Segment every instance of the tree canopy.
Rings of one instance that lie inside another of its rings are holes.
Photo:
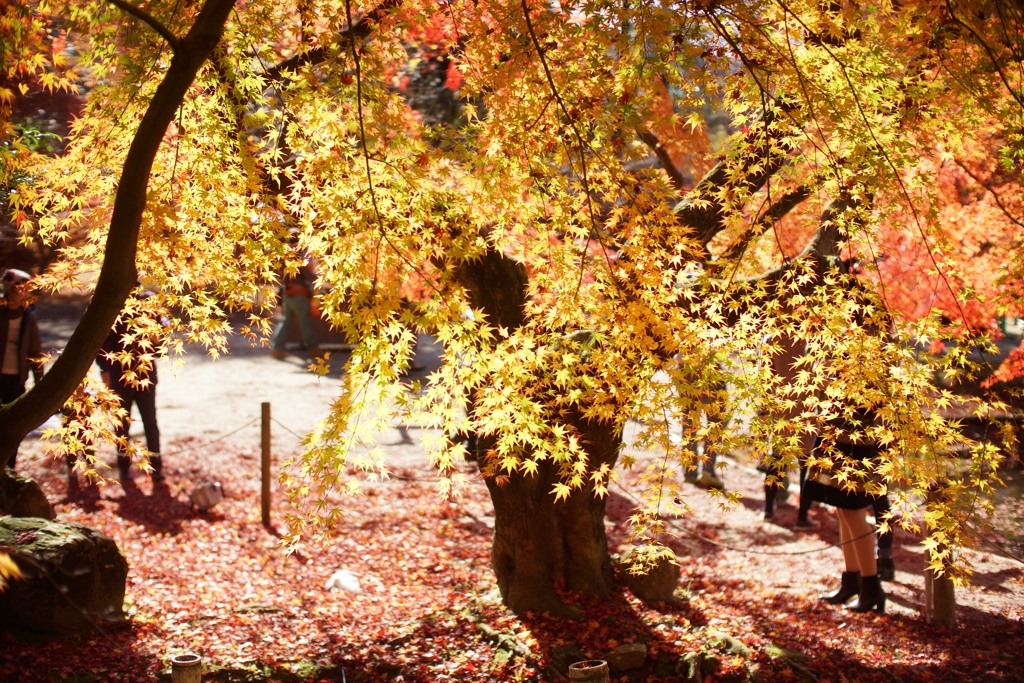
[[[309,515],[292,519],[294,533],[330,531],[340,517],[331,493],[359,489],[352,468],[377,477],[388,472],[373,435],[395,417],[441,429],[429,446],[443,495],[458,493],[459,432],[482,435],[481,467],[496,496],[530,478],[556,499],[603,496],[616,467],[635,463],[618,445],[627,422],[637,424],[637,444],[664,450],[635,519],[635,541],[656,556],[662,516],[686,509],[671,473],[698,457],[689,445],[701,439],[720,451],[740,446],[781,462],[793,462],[801,433],[814,430],[826,441],[816,460],[850,485],[894,492],[896,508],[912,511],[932,488],[945,493],[927,515],[936,566],[950,566],[950,549],[968,543],[984,495],[992,491],[999,450],[961,435],[950,411],[989,417],[1003,406],[957,395],[933,381],[939,373],[952,384],[974,372],[967,353],[990,337],[993,315],[1016,313],[1020,307],[1021,11],[1003,2],[582,2],[384,0],[379,5],[315,0],[297,2],[79,0],[33,3],[5,14],[3,50],[17,55],[4,77],[67,87],[88,75],[92,88],[63,155],[36,160],[36,178],[11,196],[15,219],[22,232],[61,247],[60,258],[43,276],[44,288],[95,287],[94,302],[49,380],[1,411],[7,448],[70,395],[137,279],[159,294],[144,304],[175,312],[168,339],[172,352],[193,341],[223,351],[229,310],[249,311],[248,332],[264,336],[279,274],[299,268],[306,253],[318,260],[323,314],[355,344],[330,418],[315,431],[300,462],[285,475],[296,493],[315,501]],[[879,419],[859,429],[883,445],[879,463],[841,461],[831,444],[841,435],[822,426],[872,406]],[[444,364],[422,386],[401,381],[418,331],[433,333],[444,346]],[[409,90],[426,67],[442,73],[453,103],[442,117],[422,106]],[[807,354],[783,377],[768,362],[789,338],[806,342]],[[744,431],[726,427],[734,415],[750,423]],[[710,127],[711,112],[726,115],[726,127]],[[288,248],[289,230],[298,231],[299,249]]]

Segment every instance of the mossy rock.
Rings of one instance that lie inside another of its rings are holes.
[[[30,517],[50,520],[54,519],[54,513],[39,484],[30,478],[16,476],[13,470],[7,469],[0,476],[0,513],[17,517]]]
[[[709,630],[708,634],[712,636],[709,645],[720,650],[720,651],[741,657],[746,660],[750,658],[752,654],[751,649],[741,641],[733,636],[725,632],[716,630]]]
[[[698,651],[685,654],[676,664],[676,674],[688,683],[696,683],[713,674],[720,668],[721,663],[719,658],[712,653],[704,651]]]
[[[113,540],[101,532],[80,525],[55,522],[40,518],[5,517],[0,518],[0,549],[8,552],[23,574],[22,578],[11,581],[4,593],[0,594],[0,627],[24,634],[56,635],[91,628],[97,624],[123,621],[123,605],[128,566]]]
[[[642,668],[646,664],[648,651],[646,644],[638,643],[629,643],[621,645],[613,650],[604,654],[602,658],[608,662],[609,668],[614,674],[618,674]]]

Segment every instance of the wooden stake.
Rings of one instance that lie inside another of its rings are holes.
[[[933,571],[927,568],[927,555],[926,553],[925,584],[926,620],[941,629],[950,630],[957,628],[955,588],[947,568],[941,576],[937,576]],[[927,502],[932,503],[939,503],[939,493],[934,490],[929,492]],[[930,536],[930,530],[925,533]]]
[[[270,509],[271,505],[271,492],[270,488],[271,468],[271,404],[264,401],[261,405],[261,477],[262,481],[261,502],[262,521],[263,525],[269,527],[271,523]]]

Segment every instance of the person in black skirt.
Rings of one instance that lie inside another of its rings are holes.
[[[867,509],[871,507],[878,497],[867,494],[861,489],[848,489],[831,477],[820,475],[805,480],[801,493],[802,498],[836,507],[840,524],[840,530],[845,566],[837,591],[819,596],[829,604],[846,604],[856,597],[856,601],[847,605],[847,609],[856,612],[876,611],[884,614],[886,596],[881,584],[875,552],[875,528],[867,519]],[[832,426],[840,426],[833,435],[832,456],[869,463],[877,460],[878,445],[865,439],[855,440],[850,435],[863,434],[863,428],[873,422],[873,412],[869,408],[854,411],[854,417],[833,421]],[[819,438],[815,449],[821,456],[822,442]]]

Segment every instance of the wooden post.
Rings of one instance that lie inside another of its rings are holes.
[[[264,401],[261,405],[261,478],[262,482],[261,501],[262,525],[269,527],[271,523],[270,509],[271,505],[271,492],[270,488],[271,468],[271,404]]]
[[[926,621],[942,629],[951,630],[957,628],[956,617],[956,605],[955,588],[948,571],[944,571],[940,577],[926,566],[924,573],[925,585]],[[939,502],[939,492],[934,490],[929,492],[927,500],[930,504]],[[930,535],[930,530],[925,532]]]

